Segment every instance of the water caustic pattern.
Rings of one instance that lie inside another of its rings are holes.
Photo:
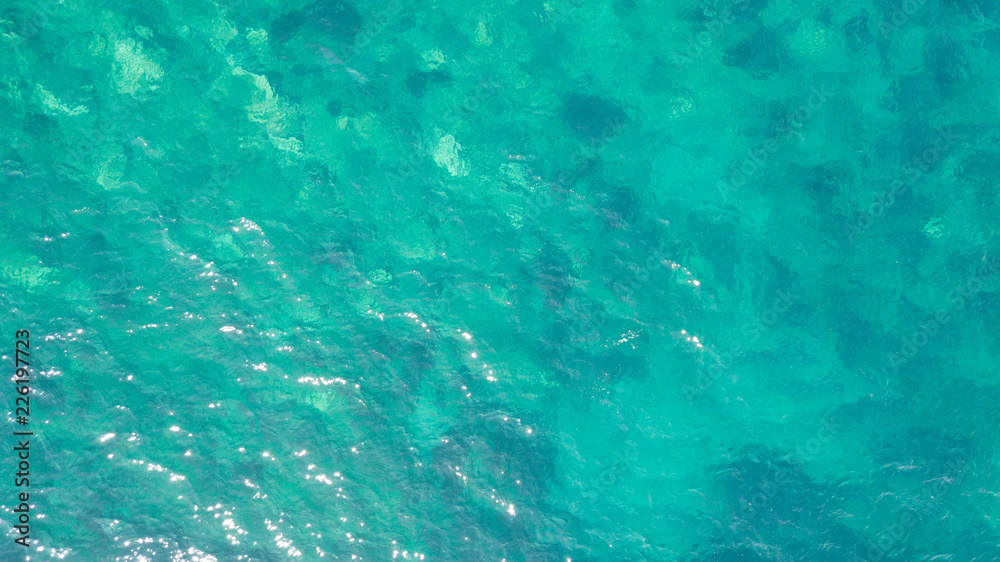
[[[1000,560],[997,429],[1000,400],[998,150],[1000,3],[972,0],[850,2],[578,0],[467,2],[307,0],[138,1],[10,0],[0,7],[0,103],[4,334],[30,327],[33,346],[33,523],[30,550],[13,544],[14,529],[0,547],[3,559],[250,561],[302,560]],[[3,477],[4,524],[12,525],[13,478]]]

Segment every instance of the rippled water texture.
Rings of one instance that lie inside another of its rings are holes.
[[[971,0],[849,2],[576,0],[474,2],[278,0],[11,0],[0,4],[0,236],[0,279],[9,431],[15,430],[14,333],[32,332],[31,549],[16,546],[13,436],[3,442],[3,559],[102,561],[451,560],[471,561],[738,560],[1000,560],[998,480],[1000,221],[998,210],[1000,2]]]

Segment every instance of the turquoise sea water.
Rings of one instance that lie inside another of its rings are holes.
[[[2,453],[3,560],[152,561],[400,560],[541,561],[656,560],[1000,560],[1000,380],[1000,209],[1000,3],[993,0],[919,0],[859,2],[575,0],[521,1],[8,0],[0,4],[1,291],[9,432]],[[31,332],[31,548],[17,545],[15,502],[15,330]]]

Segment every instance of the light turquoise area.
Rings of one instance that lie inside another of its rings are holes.
[[[11,0],[0,4],[0,299],[8,369],[17,329],[32,332],[32,548],[16,546],[12,529],[0,547],[3,560],[150,561],[402,560],[523,561],[686,560],[1000,560],[1000,336],[1000,144],[1000,2],[987,0],[841,2],[582,0],[517,1],[177,0]],[[14,522],[13,437],[6,437],[0,502],[7,531]],[[0,393],[14,431],[14,384]]]

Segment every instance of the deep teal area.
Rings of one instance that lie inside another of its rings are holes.
[[[989,0],[921,0],[858,2],[575,0],[446,1],[252,0],[13,0],[0,4],[0,296],[5,364],[13,374],[15,330],[32,333],[32,545],[29,552],[13,543],[14,453],[2,453],[3,560],[153,561],[392,560],[592,561],[605,560],[1000,560],[1000,239],[1000,3]],[[0,394],[14,431],[14,383]]]

